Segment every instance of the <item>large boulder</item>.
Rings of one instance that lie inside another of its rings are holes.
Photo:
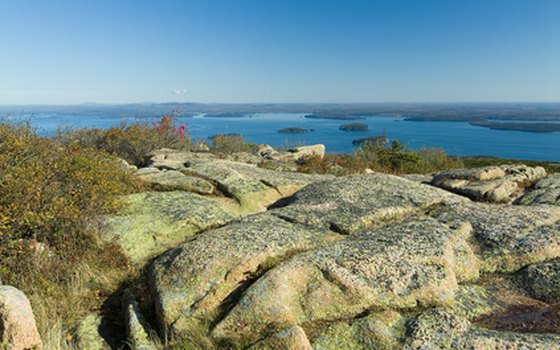
[[[556,173],[550,175],[536,183],[530,190],[529,192],[518,200],[518,204],[527,205],[560,205],[560,173]]]
[[[38,332],[30,303],[25,294],[18,289],[7,285],[2,285],[0,288],[0,347],[6,346],[6,349],[12,350],[43,349],[42,341]]]
[[[183,242],[189,237],[198,232],[225,224],[234,218],[230,213],[234,211],[236,207],[218,199],[204,197],[196,194],[180,191],[171,191],[169,192],[147,192],[130,195],[125,198],[126,207],[120,215],[113,215],[105,219],[107,239],[115,239],[134,264],[142,264],[150,258],[167,250]]]
[[[312,157],[316,157],[323,158],[325,154],[325,145],[321,144],[315,144],[317,145],[302,146],[296,147],[288,151],[295,160]]]
[[[477,201],[496,203],[510,203],[519,197],[524,194],[525,188],[529,187],[546,176],[546,170],[541,167],[531,167],[524,165],[502,165],[482,168],[468,169],[460,169],[445,171],[435,174],[431,182],[432,185],[466,196]]]

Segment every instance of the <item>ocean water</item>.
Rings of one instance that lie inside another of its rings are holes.
[[[189,130],[193,139],[204,140],[213,135],[223,133],[235,133],[243,135],[247,141],[270,144],[274,147],[290,147],[307,144],[324,143],[328,152],[350,153],[353,149],[352,141],[362,137],[385,135],[391,140],[397,139],[412,149],[419,149],[425,147],[433,147],[442,148],[452,155],[484,155],[518,159],[560,161],[560,133],[537,133],[501,130],[495,130],[471,125],[465,122],[423,122],[406,121],[399,117],[371,116],[363,120],[349,121],[304,118],[305,114],[282,113],[264,113],[244,117],[218,118],[205,118],[203,115],[179,119],[189,123]],[[11,117],[14,122],[26,120],[42,134],[48,136],[54,134],[58,128],[106,128],[119,125],[126,120],[101,115],[96,116],[63,115],[57,114],[36,114]],[[368,124],[369,128],[368,132],[345,132],[338,129],[341,124],[356,122]],[[304,134],[280,134],[277,130],[288,127],[297,127],[314,130]],[[145,121],[150,123],[152,119],[128,118],[127,122]]]

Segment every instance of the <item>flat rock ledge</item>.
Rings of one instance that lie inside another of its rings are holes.
[[[531,167],[524,165],[502,165],[482,168],[452,170],[436,173],[431,182],[432,185],[466,196],[477,201],[495,203],[511,203],[524,194],[526,189],[548,175],[543,167]]]

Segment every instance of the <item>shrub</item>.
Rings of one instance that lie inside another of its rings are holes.
[[[50,329],[67,329],[87,312],[98,307],[102,301],[128,273],[128,262],[118,247],[99,239],[99,216],[115,212],[120,207],[119,196],[137,189],[135,181],[122,167],[118,160],[104,151],[72,145],[63,145],[51,139],[39,137],[26,125],[15,126],[0,122],[0,280],[4,283],[14,285],[28,294],[37,316],[38,325],[44,339],[49,339]]]
[[[212,152],[220,154],[230,154],[238,152],[246,152],[253,153],[258,150],[258,145],[253,143],[246,143],[242,135],[234,134],[222,134],[220,135],[216,135],[212,137],[213,145],[211,148]]]
[[[300,161],[298,171],[309,173],[328,173],[336,175],[345,175],[365,172],[367,168],[378,172],[398,174],[405,173],[426,173],[454,168],[460,168],[464,166],[460,159],[449,157],[443,150],[437,149],[422,149],[416,152],[407,148],[398,141],[393,141],[391,145],[387,148],[382,142],[366,142],[356,149],[352,155],[336,154],[328,154],[322,159],[318,157],[312,157],[304,159]]]
[[[153,121],[151,126],[147,123],[139,123],[128,125],[124,124],[118,127],[109,128],[105,130],[99,129],[60,130],[55,139],[66,145],[82,147],[93,147],[99,150],[103,150],[124,159],[131,164],[142,166],[147,154],[159,148],[171,148],[181,150],[189,150],[191,144],[186,124],[177,125],[177,119],[170,116],[163,116],[157,121]]]

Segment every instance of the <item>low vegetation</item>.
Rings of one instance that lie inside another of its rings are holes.
[[[125,124],[120,126],[107,129],[90,129],[68,130],[60,131],[56,137],[58,141],[65,145],[73,147],[90,147],[108,152],[121,158],[134,165],[143,165],[144,159],[147,154],[156,149],[163,148],[170,148],[182,150],[188,150],[192,144],[188,133],[187,126],[183,123],[179,125],[177,118],[170,116],[163,116],[157,121],[153,121],[151,125],[147,123],[138,123],[129,125]]]
[[[240,152],[244,152],[253,153],[257,151],[259,146],[254,143],[249,143],[245,141],[242,135],[236,134],[220,134],[211,137],[212,141],[211,151],[216,154],[225,155]]]
[[[327,154],[324,158],[314,157],[306,158],[300,162],[298,170],[305,173],[331,173],[337,175],[343,175],[363,172],[367,169],[378,172],[398,174],[415,173],[428,173],[448,169],[464,167],[464,163],[458,158],[449,156],[441,149],[426,148],[418,151],[414,151],[407,148],[398,141],[393,141],[389,148],[382,142],[365,142],[361,146],[356,148],[353,154]]]
[[[101,302],[128,274],[128,263],[116,246],[99,239],[99,216],[117,211],[119,207],[119,196],[138,189],[134,179],[124,171],[117,159],[103,151],[71,145],[63,145],[53,140],[38,136],[26,125],[15,126],[0,123],[0,229],[0,276],[2,283],[16,286],[28,294],[37,315],[38,327],[48,348],[58,348],[64,343],[63,334],[90,310],[98,308]]]

